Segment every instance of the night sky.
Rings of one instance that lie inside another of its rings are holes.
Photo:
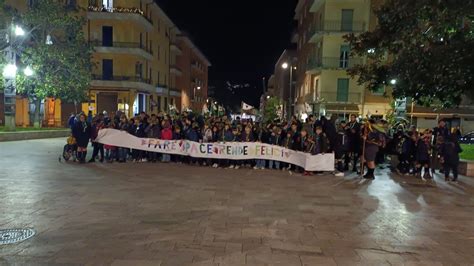
[[[295,24],[293,20],[297,0],[286,0],[282,1],[268,0],[178,0],[155,0],[181,30],[188,32],[195,43],[209,59],[212,64],[209,75],[210,86],[216,86],[218,91],[217,96],[218,100],[227,102],[228,105],[238,105],[242,100],[257,106],[262,90],[262,77],[268,78],[272,74],[276,61],[284,50],[291,46],[290,38]],[[241,88],[234,92],[237,97],[225,97],[224,95],[233,96],[232,93],[224,93],[226,80],[236,84],[250,84],[250,88]]]

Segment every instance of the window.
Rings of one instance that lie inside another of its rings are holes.
[[[114,10],[113,9],[113,0],[102,0],[102,3],[103,7],[110,11]]]
[[[160,85],[160,73],[158,70],[157,75],[157,84]]]
[[[30,7],[30,8],[36,5],[37,1],[38,0],[28,0],[28,7]]]
[[[166,96],[164,99],[164,107],[167,111],[169,107],[168,104],[168,99]]]
[[[141,78],[143,77],[143,64],[141,62],[137,62],[135,66],[136,77]]]
[[[103,26],[102,29],[102,46],[107,47],[112,47],[113,45],[113,27],[111,26]]]
[[[143,111],[144,112],[146,112],[146,99],[147,95],[142,93],[138,93],[134,103],[133,106],[133,110],[134,114],[138,114]]]
[[[349,79],[343,78],[345,79],[338,79],[337,84],[337,102],[348,102],[349,98]]]
[[[160,45],[158,45],[157,54],[157,59],[160,60]]]
[[[173,107],[174,105],[174,98],[171,98],[170,101],[170,103]]]
[[[103,59],[102,62],[102,66],[103,80],[112,80],[113,78],[113,60],[109,59]]]
[[[375,91],[372,91],[372,94],[375,95],[384,95],[385,93],[385,87],[383,86],[378,87]]]
[[[164,84],[166,87],[167,83],[167,76],[165,73],[164,78]]]
[[[340,56],[339,67],[342,68],[348,68],[349,66],[349,57],[350,49],[349,45],[341,45],[340,52]]]
[[[349,32],[353,30],[353,14],[354,10],[350,9],[344,9],[342,10],[341,19],[341,31],[349,31]]]
[[[162,111],[162,109],[161,106],[162,108],[161,101],[161,96],[158,96],[157,99],[157,107],[159,111]]]

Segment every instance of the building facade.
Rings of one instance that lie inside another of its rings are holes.
[[[88,101],[78,106],[66,103],[61,103],[61,99],[46,99],[41,109],[44,120],[42,125],[55,126],[64,125],[70,113],[81,111],[86,113],[90,111],[95,114],[104,112],[113,113],[119,110],[130,117],[142,111],[156,113],[163,111],[181,110],[183,92],[189,93],[189,87],[179,86],[184,78],[183,71],[178,65],[180,58],[183,54],[183,50],[178,44],[182,35],[180,30],[157,4],[152,0],[69,0],[64,3],[76,6],[80,15],[85,17],[87,22],[84,26],[85,38],[93,48],[92,62],[94,66],[92,72],[92,80],[88,92]],[[17,126],[29,125],[28,113],[32,113],[26,99],[18,95],[17,104]],[[207,96],[208,68],[210,64],[207,59],[201,60],[195,51],[191,57],[192,62],[199,62],[202,69],[199,75],[191,75],[198,77],[203,91]],[[25,11],[33,1],[29,0],[17,1],[7,0],[7,3],[21,11]],[[195,47],[189,39],[188,46]],[[196,70],[190,65],[193,74]],[[186,81],[192,81],[187,76]],[[200,57],[206,58],[199,52]]]
[[[346,70],[356,64],[363,63],[364,58],[354,58],[350,56],[350,46],[342,37],[347,34],[363,32],[369,30],[370,10],[370,0],[337,1],[323,0],[300,0],[296,9],[295,18],[298,22],[298,33],[297,48],[298,60],[296,100],[297,100],[295,112],[301,114],[307,112],[309,105],[314,113],[325,114],[337,114],[342,116],[354,113],[365,114],[371,112],[365,108],[365,90],[363,86],[358,85],[356,80],[349,77]],[[384,113],[385,109],[376,112]]]
[[[182,76],[177,81],[177,87],[181,92],[181,110],[192,110],[199,113],[203,110],[203,106],[207,104],[208,96],[208,69],[211,65],[210,61],[208,60],[195,44],[191,41],[189,37],[184,34],[177,36],[177,45],[182,52],[180,56],[177,59],[177,67],[182,71]]]
[[[356,34],[375,29],[377,21],[374,11],[383,4],[384,0],[299,0],[295,12],[295,20],[297,20],[297,62],[296,107],[293,113],[298,114],[308,113],[308,105],[312,113],[323,115],[330,115],[335,114],[347,118],[349,114],[354,113],[364,117],[368,116],[378,118],[382,118],[392,111],[391,103],[395,101],[391,96],[391,87],[385,87],[375,92],[367,89],[362,85],[357,85],[357,80],[350,77],[347,73],[347,69],[357,64],[363,64],[368,59],[351,57],[349,44],[344,40],[343,36],[352,33]],[[444,118],[451,127],[460,127],[465,132],[474,130],[474,110],[472,106],[472,100],[464,99],[459,108],[445,109],[436,106],[428,107],[422,107],[412,103],[410,99],[398,99],[403,102],[404,110],[404,116],[414,125],[420,129],[431,128],[437,125],[438,119]]]

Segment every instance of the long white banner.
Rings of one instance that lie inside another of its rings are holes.
[[[301,167],[308,171],[334,171],[335,159],[334,154],[327,154],[313,155],[284,148],[279,146],[255,142],[229,142],[207,143],[201,143],[184,140],[164,140],[148,138],[139,138],[129,134],[127,132],[113,129],[104,129],[99,131],[97,142],[113,146],[128,148],[153,152],[189,156],[199,158],[223,159],[238,160],[247,160],[258,159],[279,161],[293,164]]]

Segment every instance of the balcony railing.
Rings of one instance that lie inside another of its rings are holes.
[[[322,57],[324,58],[310,60],[307,65],[307,69],[308,71],[312,70],[321,69],[347,69],[363,63],[363,60],[360,58],[348,58],[326,57]]]
[[[336,32],[345,33],[358,32],[362,32],[366,30],[366,23],[362,21],[343,22],[340,20],[325,20],[319,24],[314,26],[308,31],[306,36],[308,41],[312,42],[313,38],[316,34],[325,33]]]
[[[138,8],[130,7],[119,7],[107,8],[100,6],[91,5],[88,7],[88,11],[93,12],[115,13],[135,14],[141,15],[144,19],[145,19],[151,24],[153,24],[152,20],[147,17],[144,12],[144,11]]]
[[[329,103],[335,103],[360,104],[362,101],[362,93],[358,92],[340,93],[337,92],[337,88],[332,91],[324,91],[320,92],[320,98],[324,100],[324,102]]]
[[[144,78],[136,76],[110,76],[110,77],[102,75],[94,74],[93,73],[92,78],[93,80],[110,81],[119,81],[134,82],[138,82],[142,83],[151,84],[151,80],[149,79]]]
[[[104,47],[125,48],[130,48],[141,49],[151,54],[152,54],[152,51],[142,44],[133,42],[114,42],[109,45],[104,45],[102,41],[97,40],[93,41],[90,41],[91,46]]]

